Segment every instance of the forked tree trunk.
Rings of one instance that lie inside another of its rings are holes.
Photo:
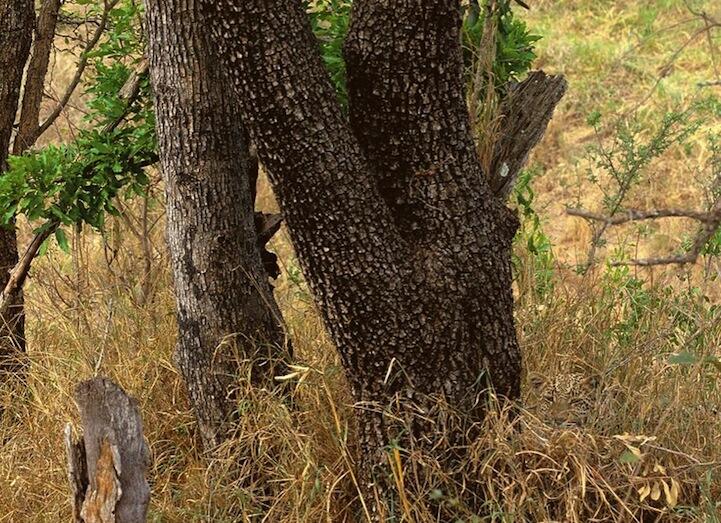
[[[395,399],[405,414],[428,412],[440,398],[475,422],[482,418],[485,404],[481,394],[491,384],[502,397],[515,398],[519,393],[521,361],[512,314],[510,248],[518,220],[491,192],[477,158],[464,102],[459,33],[461,9],[459,1],[355,1],[353,25],[347,48],[352,128],[341,113],[300,1],[245,0],[241,2],[205,0],[219,51],[239,97],[243,111],[282,208],[297,253],[328,328],[339,351],[356,400],[387,405]],[[396,434],[398,427],[375,408],[358,409],[364,478],[372,480],[374,465],[387,462],[382,449]],[[433,424],[416,418],[408,426],[419,435]],[[460,432],[453,435],[461,444],[467,436]]]
[[[174,359],[183,376],[205,445],[211,448],[222,441],[230,428],[243,360],[253,361],[253,378],[256,384],[272,385],[275,362],[286,355],[282,322],[261,258],[254,221],[253,199],[249,182],[248,145],[237,107],[220,73],[206,36],[200,29],[196,3],[192,0],[152,0],[147,3],[147,14],[151,76],[155,97],[160,154],[166,193],[167,231],[175,283],[179,336]]]
[[[13,126],[18,108],[19,93],[24,67],[29,55],[34,23],[34,2],[30,0],[0,0],[0,173],[5,172],[8,152]],[[0,318],[0,374],[6,375],[16,373],[21,365],[21,357],[25,347],[24,334],[24,314],[22,293],[19,293],[7,313]],[[8,281],[10,272],[18,261],[18,254],[15,228],[11,227],[0,227],[0,288],[4,288]],[[0,380],[4,380],[4,376],[0,376]]]
[[[522,361],[514,327],[510,253],[518,218],[504,205],[505,188],[495,193],[489,183],[497,173],[483,173],[477,154],[466,108],[460,42],[461,9],[460,0],[355,0],[345,53],[348,76],[350,121],[343,115],[317,49],[302,3],[295,0],[199,0],[216,45],[212,48],[231,80],[262,163],[266,166],[299,259],[327,327],[339,351],[357,404],[363,490],[376,482],[383,491],[388,459],[384,449],[392,442],[419,444],[440,457],[441,449],[464,447],[474,439],[486,408],[485,393],[492,388],[501,398],[518,398]],[[514,175],[539,137],[564,89],[563,81],[551,78],[546,87],[553,92],[540,117],[506,122],[505,134],[533,132],[518,144],[507,138],[496,159]],[[448,428],[449,412],[460,413],[460,424]],[[502,156],[518,149],[520,158]],[[506,114],[517,115],[512,102]]]

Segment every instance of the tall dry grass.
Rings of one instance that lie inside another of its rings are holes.
[[[72,400],[73,386],[96,373],[110,376],[139,399],[153,459],[151,521],[364,521],[364,510],[357,500],[353,461],[354,451],[353,408],[337,356],[328,341],[302,281],[283,280],[277,292],[296,346],[297,374],[293,379],[294,409],[268,391],[254,389],[241,379],[240,421],[236,438],[214,456],[203,456],[178,374],[170,362],[175,330],[167,264],[160,230],[154,231],[153,292],[139,301],[138,290],[144,263],[140,242],[132,236],[124,237],[113,273],[108,269],[103,247],[97,236],[82,234],[75,243],[74,262],[56,252],[38,263],[28,291],[30,367],[27,389],[4,389],[2,403],[9,406],[1,427],[0,492],[2,521],[63,521],[70,515],[61,435],[64,422],[78,419]],[[602,377],[585,424],[566,429],[541,416],[533,391],[526,387],[524,410],[510,423],[505,413],[492,412],[460,471],[467,490],[478,489],[486,495],[484,513],[493,521],[654,521],[659,514],[666,521],[709,521],[721,496],[719,476],[721,399],[714,365],[673,365],[668,358],[686,346],[698,355],[713,355],[721,340],[720,316],[697,296],[660,285],[638,289],[630,276],[586,276],[584,282],[558,274],[553,294],[538,297],[532,289],[533,274],[519,280],[518,326],[528,371],[551,375],[578,371]],[[395,521],[447,521],[436,514],[458,514],[459,521],[471,521],[458,476],[449,478],[427,454],[398,449],[388,453],[397,484],[404,484],[405,504],[379,507]],[[662,483],[680,488],[676,505],[672,511]],[[645,486],[659,489],[659,499],[639,500]],[[287,248],[285,236],[277,241]]]

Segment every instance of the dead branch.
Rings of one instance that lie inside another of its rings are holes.
[[[705,223],[712,223],[716,215],[712,212],[704,212],[681,209],[667,209],[645,210],[627,209],[610,216],[594,213],[585,209],[568,207],[565,212],[570,216],[580,217],[588,220],[600,222],[610,225],[619,225],[634,221],[640,221],[657,219],[662,218],[686,218],[691,219]]]
[[[663,257],[657,257],[623,260],[611,262],[612,266],[637,266],[682,265],[695,263],[702,252],[704,247],[721,226],[721,199],[717,199],[711,210],[703,212],[679,209],[638,210],[628,209],[612,216],[598,214],[584,209],[572,208],[566,208],[567,215],[580,217],[588,221],[604,223],[604,227],[621,225],[634,221],[651,220],[665,218],[684,218],[696,220],[702,224],[699,229],[688,252],[684,254],[680,254]],[[594,233],[594,241],[597,241],[596,236]],[[593,263],[591,259],[589,265]]]
[[[669,257],[655,257],[612,262],[614,266],[628,265],[635,266],[649,266],[668,265],[673,264],[682,265],[695,263],[702,252],[704,247],[713,236],[721,225],[721,206],[718,202],[712,212],[708,213],[714,217],[701,226],[694,239],[692,246],[686,254],[667,256]]]
[[[531,151],[539,142],[544,134],[556,107],[566,92],[567,83],[563,76],[550,76],[541,71],[534,71],[511,91],[501,107],[502,119],[499,138],[494,145],[489,182],[494,194],[504,201],[511,192],[518,175],[528,158]]]
[[[701,82],[697,84],[699,88],[716,86],[721,86],[721,79],[717,80]]]
[[[150,461],[150,452],[143,436],[143,429],[137,401],[129,396],[109,379],[96,378],[79,384],[75,392],[75,398],[80,414],[84,435],[79,441],[75,441],[69,424],[65,429],[65,442],[68,461],[68,475],[73,495],[73,507],[74,521],[81,523],[143,523],[146,519],[151,490],[145,477]]]

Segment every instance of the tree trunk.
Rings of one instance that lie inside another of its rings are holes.
[[[24,67],[29,55],[34,21],[34,4],[32,0],[0,0],[0,173],[6,171],[9,146],[18,105],[20,87]],[[24,333],[24,313],[22,293],[19,293],[5,315],[0,318],[0,374],[10,375],[17,372],[22,365],[21,358],[25,346]],[[0,288],[5,288],[12,270],[19,259],[14,225],[6,228],[0,228]]]
[[[20,155],[34,145],[39,136],[39,116],[42,102],[46,76],[48,69],[59,11],[61,6],[61,0],[44,0],[38,14],[32,51],[32,55],[28,64],[22,102],[22,108],[13,147],[13,154]]]
[[[167,235],[173,265],[179,334],[175,360],[183,376],[205,446],[213,447],[222,441],[232,425],[228,423],[236,406],[234,398],[243,369],[242,360],[253,361],[252,378],[256,384],[272,386],[275,362],[286,355],[282,322],[261,257],[254,221],[253,201],[249,179],[249,159],[248,144],[237,107],[225,84],[204,34],[200,29],[196,3],[192,0],[153,0],[147,3],[147,21],[152,84],[155,92],[157,127],[162,168],[166,191]]]
[[[399,324],[405,326],[380,357],[386,362],[397,361],[412,392],[403,391],[402,397],[414,397],[409,407],[433,413],[434,401],[441,400],[468,417],[451,445],[466,445],[477,433],[466,428],[481,420],[486,403],[480,395],[489,385],[502,397],[515,399],[520,393],[521,357],[514,328],[510,248],[518,224],[515,215],[493,196],[476,152],[465,95],[460,32],[462,10],[459,2],[436,0],[419,5],[414,1],[381,2],[376,0],[356,0],[344,52],[346,62],[351,128],[371,166],[380,193],[389,208],[399,236],[410,245],[407,254],[413,275],[394,305],[404,315]],[[364,411],[360,431],[366,447],[389,443],[387,424]],[[438,443],[432,433],[434,424],[416,420],[411,425],[417,434]],[[364,388],[380,387],[386,377],[368,369]]]
[[[510,250],[518,219],[492,195],[476,154],[464,98],[459,32],[461,13],[459,1],[356,1],[346,51],[349,80],[351,127],[347,123],[336,100],[300,2],[248,0],[242,2],[202,0],[210,16],[221,21],[212,25],[219,54],[232,78],[262,162],[267,167],[298,256],[326,324],[339,351],[356,400],[367,407],[358,410],[363,477],[369,482],[380,479],[372,470],[388,461],[383,449],[401,430],[392,418],[366,404],[397,405],[411,436],[434,438],[428,429],[444,420],[434,406],[443,401],[462,414],[469,425],[482,419],[486,405],[481,395],[491,385],[502,398],[518,397],[522,361],[513,323]],[[474,432],[459,430],[450,436],[454,444],[468,443]]]

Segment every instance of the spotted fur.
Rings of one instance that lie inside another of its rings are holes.
[[[597,397],[598,379],[594,376],[589,376],[579,373],[564,373],[548,377],[538,374],[530,375],[529,382],[530,391],[528,405],[536,414],[543,421],[561,426],[577,426],[585,423],[593,409]]]

